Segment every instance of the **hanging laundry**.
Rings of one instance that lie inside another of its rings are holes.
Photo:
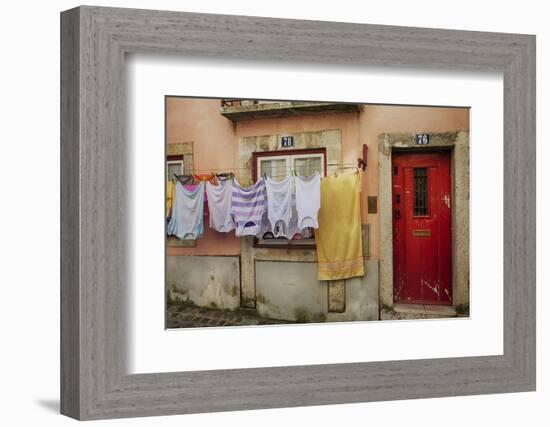
[[[232,180],[235,176],[233,172],[224,172],[226,173],[222,173],[216,174],[216,178],[220,181]]]
[[[218,185],[218,180],[215,174],[194,174],[193,176],[196,181],[199,182],[209,182],[214,185]]]
[[[299,218],[296,205],[296,194],[293,192],[291,199],[291,216],[288,227],[286,231],[284,236],[289,240],[297,240],[309,237],[311,237],[311,234],[307,228],[303,229],[298,226],[299,221],[298,218]]]
[[[187,184],[183,185],[184,189],[188,191],[189,192],[194,192],[196,189],[198,185],[198,184],[194,183],[196,184]],[[204,205],[203,214],[204,216],[208,216],[208,201],[207,196],[205,191],[204,198]]]
[[[174,235],[181,239],[196,239],[204,233],[203,210],[204,212],[204,182],[199,183],[194,189],[190,190],[187,189],[178,181],[175,186],[175,192],[172,213],[172,217],[167,227],[167,234]]]
[[[237,236],[252,236],[257,235],[260,230],[262,217],[267,208],[265,181],[260,179],[250,187],[246,188],[241,187],[235,178],[232,185],[232,198],[231,213],[235,221]]]
[[[291,200],[291,216],[286,230],[284,234],[277,236],[280,238],[285,238],[289,240],[296,240],[310,238],[314,235],[311,228],[300,229],[298,226],[298,213],[296,209],[296,198],[295,193],[292,193]],[[265,240],[274,239],[275,237],[271,224],[268,218],[267,210],[262,218],[260,231],[258,232],[257,237]]]
[[[325,177],[321,182],[321,205],[319,213],[319,227],[315,233],[317,249],[318,267],[318,280],[339,280],[364,275],[364,269],[362,251],[362,243],[360,209],[360,178],[358,173]]]
[[[318,219],[318,214],[321,204],[320,186],[321,180],[320,174],[317,172],[313,172],[315,173],[307,177],[297,176],[295,180],[296,194],[296,207],[298,214],[298,226],[301,230],[307,227],[314,228],[319,228]]]
[[[195,184],[195,179],[193,175],[176,175],[177,180],[183,185],[191,185]]]
[[[292,213],[291,206],[291,200],[293,193],[293,180],[291,176],[288,176],[281,181],[275,181],[268,177],[265,180],[267,199],[267,212],[272,231],[275,238],[285,236],[288,234],[290,221]]]
[[[229,232],[235,228],[235,224],[231,212],[233,187],[231,181],[227,180],[225,181],[220,181],[219,185],[214,185],[209,182],[206,182],[206,196],[208,200],[208,209],[210,214],[209,226],[219,232]]]
[[[174,188],[175,186],[173,180],[169,180],[167,181],[166,190],[166,216],[168,219],[171,215],[174,197]]]
[[[186,184],[182,187],[188,192],[193,192],[197,189],[198,185],[199,184]]]
[[[262,239],[274,239],[274,236],[272,230],[271,225],[268,218],[267,209],[262,216],[260,223],[261,223],[260,228],[256,235],[257,238]]]

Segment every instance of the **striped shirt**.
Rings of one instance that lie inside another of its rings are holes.
[[[250,187],[246,188],[241,187],[237,180],[233,180],[233,185],[231,207],[231,212],[236,224],[236,236],[253,236],[259,233],[261,224],[262,217],[267,209],[267,202],[265,182],[261,177],[255,184]]]

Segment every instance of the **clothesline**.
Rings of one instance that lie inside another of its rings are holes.
[[[280,180],[290,176],[299,177],[297,176],[304,178],[312,175],[312,173],[302,174],[298,172],[294,171],[295,172],[265,173],[266,176],[273,180]],[[230,174],[225,174],[227,179],[236,178],[239,182],[246,183],[254,182],[252,174],[248,173],[232,173]],[[179,175],[173,174],[172,179],[177,181],[178,180],[189,177],[193,178],[193,175]],[[342,172],[346,169],[353,169],[357,174],[359,171],[359,169],[355,167],[346,167],[337,169]],[[326,176],[330,176],[337,171],[334,170],[327,171]],[[258,174],[256,178],[261,178],[264,174]],[[219,179],[221,178],[219,174],[216,177],[215,173],[213,176]],[[193,182],[189,182],[188,184],[193,184]],[[323,179],[323,175],[321,175],[321,179]]]
[[[251,236],[263,237],[268,232],[275,238],[283,237],[287,239],[306,238],[311,235],[311,229],[318,228],[317,214],[320,207],[320,188],[321,178],[319,172],[308,177],[296,178],[295,182],[286,181],[278,183],[268,180],[260,179],[250,186],[243,186],[236,181],[211,185],[202,181],[190,188],[180,185],[172,186],[167,199],[167,214],[170,218],[166,228],[169,235],[175,235],[181,239],[189,238],[196,239],[204,234],[204,208],[208,205],[209,215],[209,226],[219,232],[225,233],[234,230],[236,237]]]
[[[344,173],[336,179],[323,180],[318,173],[308,177],[298,177],[294,180],[277,182],[261,179],[247,188],[236,181],[210,185],[201,180],[192,190],[180,185],[171,185],[171,191],[167,191],[167,234],[176,236],[181,239],[196,239],[204,235],[205,225],[204,208],[208,209],[208,226],[215,231],[222,233],[234,232],[237,237],[252,236],[266,240],[283,238],[289,240],[311,238],[314,229],[317,248],[318,280],[338,280],[364,275],[359,195],[360,187],[360,174]],[[332,206],[340,206],[336,217]],[[325,209],[321,209],[321,196]]]
[[[313,173],[302,174],[297,171],[290,171],[292,172],[266,173],[266,176],[272,179],[279,180],[291,176],[297,176],[304,177],[311,176]],[[241,182],[249,182],[253,178],[251,173],[231,173],[231,175]],[[191,177],[194,175],[179,175],[173,174],[172,179],[178,180],[184,177]],[[346,167],[337,169],[343,173],[343,171],[352,169],[359,173],[359,170],[355,167]],[[337,171],[334,170],[330,170],[326,172],[328,177]],[[263,174],[258,174],[257,178],[263,177]],[[218,180],[221,177],[217,176]],[[227,178],[231,178],[229,175]],[[323,175],[320,176],[323,178]]]
[[[225,172],[240,171],[251,171],[250,167],[228,167],[224,168],[219,168],[197,169],[193,168],[192,173],[202,173],[217,172],[221,171]],[[357,163],[327,163],[326,165],[327,167],[344,169],[353,169],[357,168]],[[272,169],[283,169],[287,170],[289,168],[285,165],[274,165],[269,168]],[[291,167],[290,170],[309,168],[309,165],[298,165],[300,166]]]
[[[275,178],[284,178],[288,176],[293,176],[293,175],[291,172],[290,174],[285,172],[283,173],[267,173],[267,176],[272,179]],[[357,168],[355,167],[345,167],[343,168],[339,168],[339,170],[349,169],[353,169],[357,170]],[[304,177],[305,176],[312,175],[310,174],[306,175],[298,175]],[[294,176],[295,176],[299,174],[295,174]],[[330,171],[328,172],[332,172],[334,171]]]

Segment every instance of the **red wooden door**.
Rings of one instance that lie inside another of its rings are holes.
[[[392,157],[392,183],[394,282],[394,301],[400,303],[412,303],[452,305],[452,274],[451,193],[450,152],[394,153]]]

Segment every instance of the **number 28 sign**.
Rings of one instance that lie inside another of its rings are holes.
[[[283,136],[281,139],[281,146],[284,147],[293,147],[294,145],[294,137],[292,136]]]

